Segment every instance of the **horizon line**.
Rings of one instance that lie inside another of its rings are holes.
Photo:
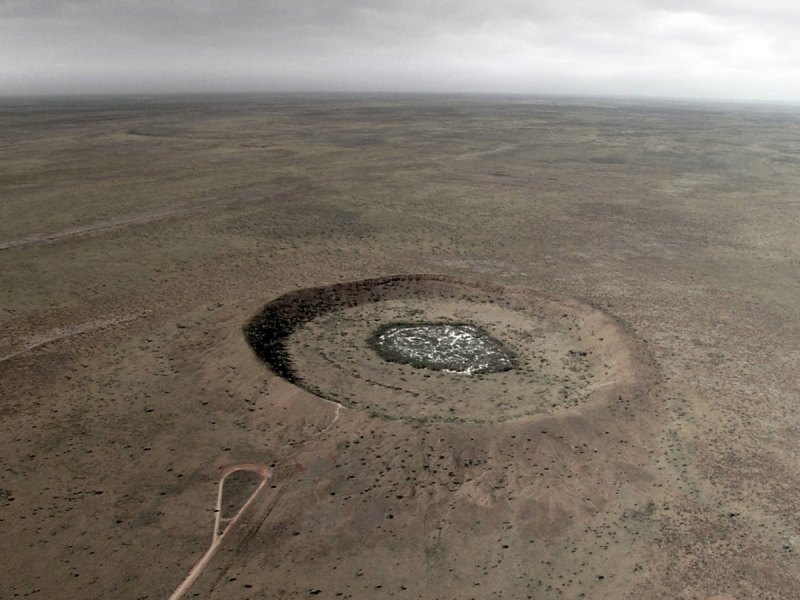
[[[237,90],[125,91],[68,92],[4,94],[0,91],[0,101],[15,100],[102,99],[125,98],[173,98],[177,97],[250,96],[403,96],[407,97],[422,96],[446,97],[527,98],[552,98],[582,100],[605,100],[635,102],[693,103],[734,105],[800,107],[800,100],[710,97],[702,96],[676,96],[615,94],[539,92],[465,91],[434,91],[430,90],[404,91],[370,90],[334,90],[330,89],[304,90]]]

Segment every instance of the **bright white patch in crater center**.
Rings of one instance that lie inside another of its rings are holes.
[[[376,336],[373,341],[374,348],[385,360],[410,364],[416,366],[468,375],[509,370],[514,367],[514,357],[503,345],[476,326],[465,324],[400,324],[388,327]]]

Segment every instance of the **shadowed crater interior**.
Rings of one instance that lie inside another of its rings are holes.
[[[644,354],[635,338],[606,313],[578,301],[557,298],[529,289],[511,289],[439,275],[403,275],[296,290],[272,300],[245,327],[245,336],[259,357],[278,375],[316,395],[385,418],[422,422],[437,421],[491,423],[555,412],[639,393]]]

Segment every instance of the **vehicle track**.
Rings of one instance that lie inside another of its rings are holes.
[[[6,361],[58,340],[69,338],[80,334],[134,321],[146,315],[149,311],[109,317],[104,319],[94,319],[82,322],[66,327],[62,327],[38,334],[33,334],[16,341],[7,339],[0,341],[0,346],[13,347],[21,342],[22,346],[16,350],[0,357],[0,362]]]
[[[289,189],[285,186],[269,184],[268,186],[245,186],[222,198],[218,197],[173,205],[157,207],[141,212],[131,213],[68,228],[53,233],[37,233],[14,239],[0,240],[0,251],[26,247],[47,245],[73,238],[95,235],[128,227],[166,219],[192,215],[215,208],[228,206],[234,204],[261,201],[273,197],[277,197]],[[242,191],[247,194],[243,198]]]
[[[179,600],[193,584],[213,557],[226,535],[253,502],[270,479],[273,473],[266,465],[259,463],[240,463],[225,468],[219,481],[215,511],[214,526],[211,543],[205,553],[195,564],[173,593],[169,596],[169,600]],[[262,481],[235,515],[229,518],[222,518],[222,502],[224,485],[227,478],[232,474],[239,471],[248,471],[256,473],[262,477]]]
[[[215,513],[214,526],[211,543],[205,553],[195,564],[173,593],[169,596],[168,600],[178,600],[187,592],[202,573],[213,557],[221,544],[225,535],[230,531],[272,477],[273,471],[263,463],[241,463],[224,468],[218,485],[217,498],[214,513]],[[262,481],[235,515],[229,518],[222,518],[222,504],[224,485],[227,478],[234,473],[240,471],[250,471],[262,476]],[[317,432],[313,437],[317,437],[335,425],[340,417],[340,412],[343,406],[337,402],[326,400],[325,401],[336,407],[333,418],[329,424]],[[287,463],[292,455],[282,459],[281,463]]]

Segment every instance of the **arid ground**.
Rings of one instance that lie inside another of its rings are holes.
[[[567,598],[797,599],[800,595],[800,113],[784,107],[510,97],[272,96],[4,100],[0,106],[0,546],[2,598],[168,599],[214,542],[214,550],[183,598],[534,599]],[[365,342],[383,320],[472,321],[520,353],[518,369],[472,377],[380,361]],[[248,344],[244,329],[276,297],[339,284],[405,276],[442,278],[468,291],[444,297],[426,287],[309,317],[286,342],[300,378],[293,383],[277,375]]]

